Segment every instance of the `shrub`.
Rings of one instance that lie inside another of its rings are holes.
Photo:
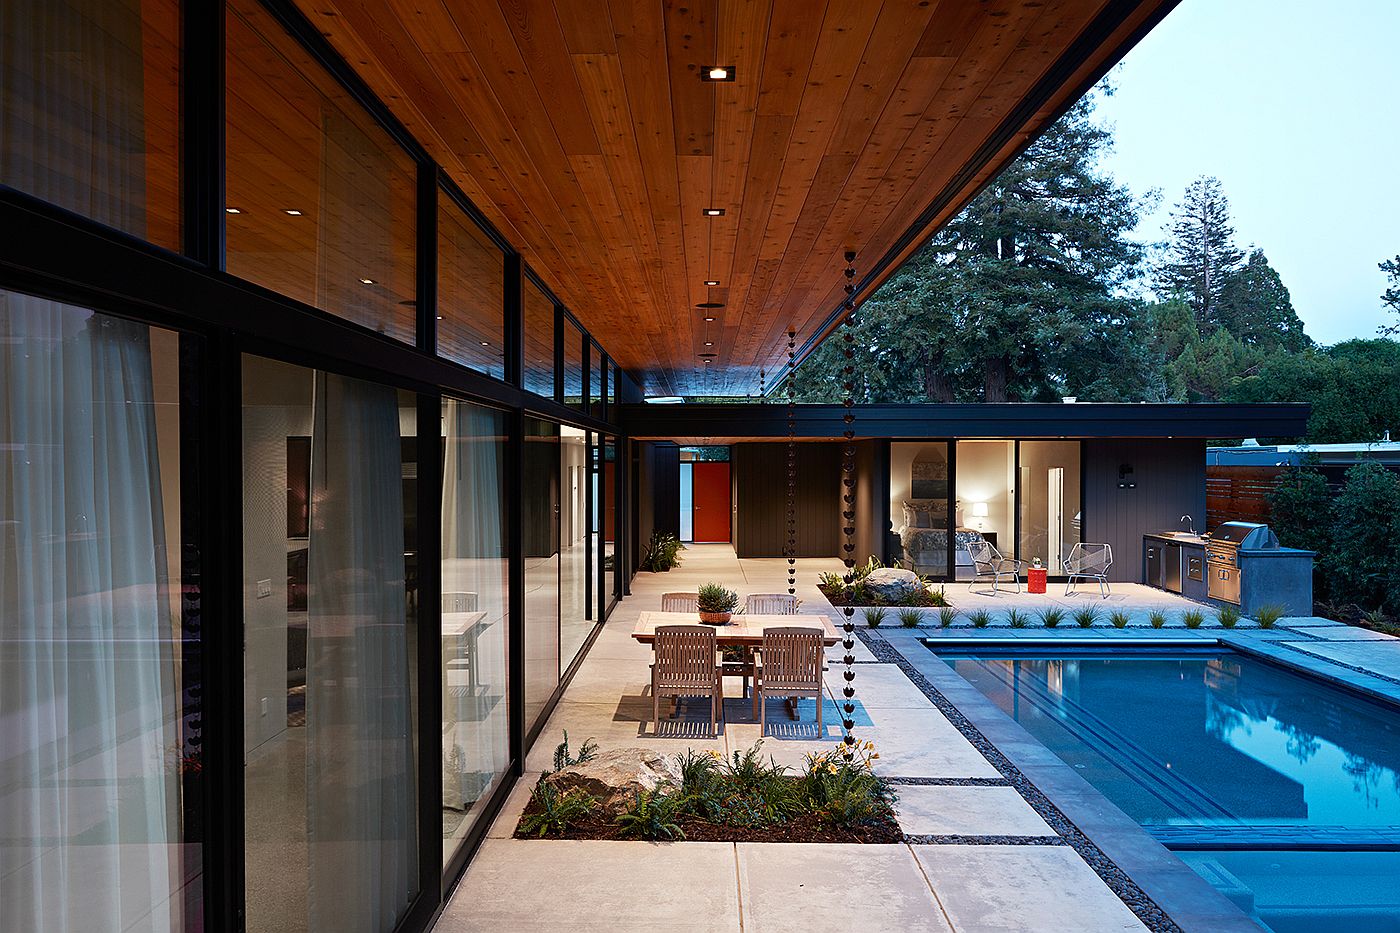
[[[903,608],[898,613],[898,619],[902,626],[906,628],[913,628],[921,625],[923,616],[917,609],[909,608]]]
[[[1192,609],[1184,612],[1182,616],[1183,622],[1186,628],[1191,629],[1198,629],[1202,624],[1204,620],[1204,615],[1200,610]]]
[[[1129,614],[1122,610],[1114,610],[1110,615],[1110,622],[1116,628],[1121,629],[1126,628],[1130,620]]]
[[[530,802],[518,828],[527,835],[563,835],[571,825],[587,816],[597,804],[597,799],[577,787],[561,794],[553,784],[541,780],[532,791]]]
[[[979,609],[969,614],[969,618],[975,628],[986,628],[990,623],[991,617],[988,611],[984,609]]]
[[[721,811],[717,820],[728,825],[748,827],[762,827],[783,820],[800,809],[802,801],[797,792],[797,783],[786,776],[787,768],[778,765],[770,758],[766,764],[760,755],[761,739],[747,750],[736,750],[720,765],[719,774],[723,783]]]
[[[679,551],[684,549],[684,545],[672,534],[654,531],[641,557],[640,569],[649,572],[666,572],[680,564]]]
[[[1234,629],[1240,618],[1240,614],[1239,610],[1232,606],[1225,606],[1218,609],[1217,614],[1218,620],[1222,627],[1229,629]]]
[[[850,828],[878,822],[891,816],[895,795],[891,786],[873,773],[872,762],[879,757],[872,742],[864,742],[849,758],[841,745],[831,752],[808,754],[798,794],[826,826]]]
[[[735,592],[717,583],[704,583],[697,589],[697,607],[700,612],[711,613],[731,613],[737,608],[739,600]]]
[[[1271,512],[1271,525],[1283,546],[1314,550],[1318,556],[1314,566],[1314,592],[1319,600],[1327,599],[1329,578],[1322,565],[1332,551],[1333,509],[1332,496],[1325,477],[1317,468],[1319,457],[1310,453],[1301,465],[1286,468],[1277,478],[1268,496]]]
[[[878,628],[884,621],[887,615],[887,610],[881,606],[867,607],[863,610],[863,616],[869,628]]]
[[[1041,610],[1037,616],[1045,628],[1056,628],[1064,621],[1066,614],[1062,608],[1056,606],[1052,606]]]
[[[681,811],[681,796],[663,793],[663,788],[659,787],[647,792],[637,791],[632,804],[618,813],[614,819],[624,837],[651,840],[685,838],[684,832],[676,821]]]
[[[1400,478],[1374,461],[1367,461],[1348,468],[1344,485],[1333,503],[1333,531],[1331,547],[1324,561],[1324,568],[1330,579],[1333,592],[1350,594],[1362,607],[1400,606]]]
[[[956,619],[958,614],[957,610],[950,606],[944,606],[939,609],[938,617],[940,626],[944,628],[950,627]]]
[[[1159,629],[1165,626],[1167,620],[1166,613],[1159,609],[1154,609],[1149,613],[1148,620],[1152,628]]]
[[[1284,607],[1270,604],[1259,608],[1256,612],[1255,618],[1260,629],[1271,629],[1284,614]]]
[[[1019,629],[1026,627],[1028,619],[1025,613],[1018,609],[1014,608],[1007,611],[1007,620],[1010,627]]]
[[[1100,611],[1095,607],[1089,606],[1085,606],[1076,609],[1072,614],[1074,621],[1082,628],[1090,628],[1097,622],[1100,617]]]
[[[567,730],[563,731],[563,741],[557,745],[553,757],[553,771],[558,771],[564,768],[592,761],[596,756],[598,745],[591,737],[585,741],[578,751],[577,755],[571,756],[569,746],[569,739]]]
[[[949,605],[947,600],[945,588],[940,585],[935,589],[930,586],[927,589],[929,605],[940,607],[945,607]]]
[[[843,574],[832,571],[820,572],[818,580],[820,587],[841,590],[845,589],[845,580]]]

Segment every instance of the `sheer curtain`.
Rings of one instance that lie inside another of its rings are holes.
[[[443,691],[443,805],[465,811],[487,794],[508,763],[506,684],[507,564],[503,533],[504,476],[501,461],[504,427],[503,416],[496,411],[448,398],[444,402],[446,426],[442,521],[443,550],[442,581],[443,593],[475,593],[477,610],[486,614],[472,631],[443,641],[444,664],[466,660],[475,675],[467,685],[454,680],[450,667]],[[457,657],[463,650],[473,653],[469,660]]]
[[[406,611],[402,466],[397,394],[393,389],[318,371],[315,384],[308,580],[307,715],[307,798],[309,865],[309,930],[376,933],[392,928],[418,887],[411,702]]]
[[[0,292],[0,665],[0,929],[62,931],[166,930],[180,925],[176,891],[180,833],[176,712],[164,532],[148,328],[48,301]]]

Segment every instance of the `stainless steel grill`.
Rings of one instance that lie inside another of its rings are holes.
[[[1278,538],[1266,524],[1227,521],[1206,536],[1208,596],[1240,605],[1242,570],[1240,552],[1244,550],[1265,550],[1279,548]]]

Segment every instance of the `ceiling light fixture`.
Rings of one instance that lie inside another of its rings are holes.
[[[725,208],[710,207],[702,209],[705,216],[714,217],[725,216]]]
[[[439,315],[435,318],[440,321],[444,319],[443,316]]]
[[[736,78],[736,66],[729,66],[713,65],[702,68],[701,75],[701,80],[709,82],[733,82]]]
[[[704,341],[704,346],[708,347],[712,347],[714,345],[713,341]]]
[[[720,286],[720,282],[717,280],[707,280],[703,283],[708,287],[716,287]]]
[[[368,278],[360,278],[359,280],[361,284],[367,286],[376,284],[375,280]]]
[[[303,212],[299,210],[295,209],[284,209],[284,213],[293,216],[301,216]]]
[[[480,341],[480,345],[483,347],[488,347],[490,346],[489,342],[485,341]]]
[[[242,213],[240,209],[232,207],[226,207],[225,212],[229,214],[238,214]]]

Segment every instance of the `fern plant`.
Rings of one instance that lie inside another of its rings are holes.
[[[564,729],[563,736],[563,741],[556,746],[553,758],[553,771],[558,771],[568,767],[592,761],[596,756],[598,745],[591,737],[586,740],[580,748],[576,756],[570,756],[568,731]]]
[[[531,800],[519,824],[519,831],[527,835],[543,836],[550,835],[561,836],[566,833],[570,825],[576,823],[588,815],[597,804],[598,800],[578,787],[562,793],[553,784],[542,779],[531,792]]]
[[[680,796],[664,793],[661,786],[648,791],[637,791],[631,804],[616,815],[614,820],[624,837],[655,841],[685,838],[685,834],[677,821],[680,811]]]

